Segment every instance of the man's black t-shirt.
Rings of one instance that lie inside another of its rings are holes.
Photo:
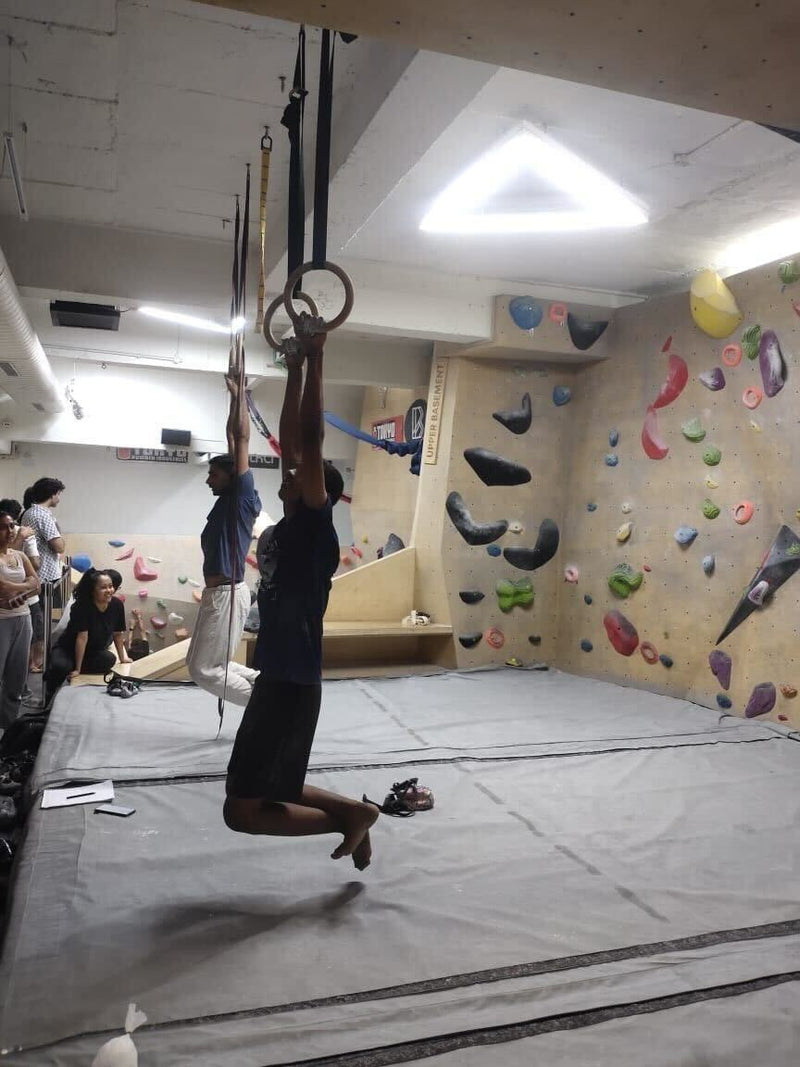
[[[339,544],[332,520],[332,506],[329,499],[321,509],[310,509],[300,502],[293,516],[282,519],[272,530],[268,545],[259,543],[259,564],[265,556],[258,596],[260,627],[253,664],[263,677],[302,684],[317,684],[321,681],[322,658],[322,621],[327,606],[332,577],[339,565]]]
[[[87,604],[74,603],[71,608],[69,621],[66,628],[57,643],[72,654],[75,648],[75,641],[78,633],[86,631],[88,635],[86,654],[91,654],[110,647],[114,633],[125,632],[125,615],[123,603],[117,597],[112,597],[105,612],[101,612],[92,601]]]

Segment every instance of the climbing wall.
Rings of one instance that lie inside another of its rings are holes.
[[[744,319],[731,335],[717,341],[693,324],[687,294],[650,301],[617,313],[612,359],[583,371],[575,381],[573,402],[567,409],[572,449],[560,553],[563,564],[578,568],[579,582],[562,586],[556,664],[568,670],[666,692],[714,707],[731,703],[734,712],[743,714],[756,685],[774,683],[778,698],[769,718],[800,726],[800,701],[784,696],[779,686],[800,687],[798,651],[800,577],[789,578],[719,646],[732,660],[730,689],[723,690],[709,668],[708,656],[783,524],[799,534],[800,394],[800,282],[784,286],[776,263],[728,281]],[[741,343],[743,332],[756,325],[776,333],[788,373],[787,383],[773,398],[765,395],[753,410],[744,405],[745,389],[765,391],[758,358],[737,360],[738,352],[725,346]],[[602,619],[611,610],[619,610],[636,629],[640,643],[631,656],[622,655],[611,645]],[[641,442],[645,415],[670,377],[673,388],[660,393],[667,403],[655,410],[649,449],[665,458],[649,459]],[[628,564],[633,571],[616,584],[621,589],[642,577],[641,586],[623,599],[609,590],[608,579],[617,564]],[[646,640],[656,653],[667,660],[647,664],[640,650]],[[675,356],[685,361],[689,380],[673,400],[682,373]],[[700,382],[721,383],[716,367],[723,372],[725,388],[713,390]],[[682,546],[674,536],[681,527],[690,528],[680,536],[695,539]],[[630,537],[621,542],[620,526],[632,522]],[[609,453],[618,455],[617,466],[605,465]],[[610,447],[609,433],[619,433],[618,445]]]
[[[418,553],[418,576],[431,574],[438,554],[460,667],[517,659],[528,664],[533,659],[554,659],[557,651],[558,599],[563,576],[559,550],[548,562],[540,552],[536,570],[522,569],[505,556],[529,566],[540,535],[543,519],[560,528],[566,500],[572,421],[571,403],[556,405],[553,399],[554,388],[574,390],[579,372],[537,368],[533,364],[474,360],[457,357],[449,360],[444,413],[437,465],[423,465],[415,540]],[[447,513],[443,520],[433,512],[446,512],[446,499],[455,515],[453,492],[459,494],[460,503],[476,524],[508,523],[504,533],[499,527],[484,533],[485,543],[469,544]],[[492,415],[521,411],[526,392],[532,400],[529,428],[515,433]],[[425,601],[428,579],[419,605],[442,619],[441,605],[434,596]],[[485,482],[511,482],[517,484],[489,484]]]

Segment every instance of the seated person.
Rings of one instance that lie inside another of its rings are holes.
[[[81,673],[104,674],[113,667],[118,658],[121,663],[132,663],[123,643],[126,629],[124,606],[114,595],[114,588],[111,576],[106,572],[91,568],[85,573],[76,587],[68,623],[51,651],[50,663],[46,675],[48,699],[65,680],[70,680]],[[112,640],[116,649],[116,656],[110,649]]]

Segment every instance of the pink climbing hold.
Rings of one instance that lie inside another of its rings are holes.
[[[246,555],[246,563],[254,569],[258,569],[258,562],[255,557],[251,555]]]
[[[145,599],[149,596],[148,590],[144,589],[140,589],[139,591],[138,589],[138,597],[141,599]]]
[[[669,366],[668,375],[653,405],[656,409],[668,406],[681,394],[688,381],[688,367],[685,361],[679,355],[671,354],[669,358]]]
[[[650,406],[647,410],[647,414],[645,418],[641,436],[642,445],[646,455],[651,459],[658,460],[664,459],[670,450],[660,435],[657,415],[654,407]]]
[[[662,353],[668,352],[671,346],[672,342],[672,335],[669,335],[666,340],[662,347]]]
[[[135,550],[132,546],[131,548],[117,557],[116,556],[116,561],[123,561],[128,559],[132,557]]]
[[[730,687],[732,668],[732,660],[729,654],[719,649],[714,649],[709,655],[708,662],[713,675],[714,675],[722,689],[727,691]]]
[[[134,576],[137,581],[152,581],[158,579],[158,573],[146,565],[143,557],[139,556],[135,559],[133,568]]]
[[[652,643],[648,641],[643,641],[640,646],[640,653],[647,663],[652,665],[659,661],[659,655]]]
[[[605,615],[603,621],[609,640],[617,652],[625,656],[631,656],[639,644],[638,633],[632,623],[618,610],[612,610]]]
[[[167,619],[161,616],[153,615],[155,616],[151,616],[150,621],[155,630],[164,630],[167,626]]]

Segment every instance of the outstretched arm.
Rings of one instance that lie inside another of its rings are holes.
[[[279,426],[279,440],[281,451],[281,460],[283,469],[296,469],[299,465],[302,453],[300,434],[300,407],[303,376],[302,371],[304,356],[300,351],[290,348],[286,354],[286,359],[288,374]]]
[[[248,409],[244,384],[237,375],[227,374],[225,380],[230,396],[230,402],[228,418],[226,426],[226,434],[229,454],[234,458],[235,472],[237,476],[244,474],[249,467],[250,418]]]
[[[302,498],[307,507],[317,509],[324,507],[327,497],[324,478],[322,447],[324,436],[323,403],[323,351],[326,334],[317,333],[303,339],[303,347],[306,355],[307,371],[300,409],[300,424],[302,459]]]

